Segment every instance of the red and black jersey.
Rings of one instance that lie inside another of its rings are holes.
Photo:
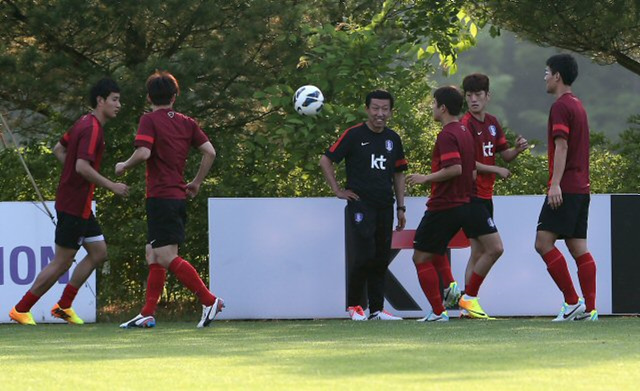
[[[346,130],[341,136],[324,154],[336,164],[345,159],[346,163],[347,188],[353,191],[364,201],[382,207],[394,204],[393,187],[393,179],[394,173],[407,170],[407,164],[400,136],[392,130],[386,127],[379,133],[374,132],[363,122]]]
[[[76,172],[76,163],[79,158],[88,161],[95,170],[99,171],[103,152],[105,148],[104,137],[102,127],[97,118],[90,113],[81,117],[62,137],[59,141],[66,149],[66,156],[59,184],[57,189],[55,207],[57,211],[86,219],[90,216],[95,185]]]
[[[474,138],[462,123],[456,121],[445,125],[437,137],[432,156],[432,173],[453,165],[462,165],[462,174],[447,181],[431,183],[431,194],[427,202],[427,209],[431,211],[450,209],[470,202],[474,186],[473,175],[476,165]]]
[[[489,114],[485,113],[484,121],[480,121],[468,111],[461,120],[462,124],[470,131],[474,138],[475,144],[476,161],[488,165],[496,165],[496,154],[505,150],[509,147],[504,133],[496,117]],[[493,191],[495,180],[495,174],[487,173],[478,173],[476,181],[476,192],[475,196],[485,199],[492,199]]]
[[[194,119],[169,109],[160,109],[143,115],[140,120],[134,144],[137,147],[145,147],[151,150],[151,154],[146,164],[146,176],[147,198],[180,199],[186,199],[186,184],[184,178],[184,170],[190,147],[198,148],[209,140]]]
[[[559,97],[551,107],[549,116],[548,129],[549,186],[550,185],[553,173],[555,148],[555,138],[560,137],[567,140],[568,148],[564,173],[560,185],[562,193],[589,194],[590,190],[589,163],[589,126],[586,112],[580,100],[571,93],[566,93]]]

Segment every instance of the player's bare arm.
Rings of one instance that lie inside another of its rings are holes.
[[[486,165],[480,162],[476,161],[477,173],[486,173],[498,175],[500,178],[504,179],[508,178],[511,174],[510,170],[506,169],[506,168],[495,165]]]
[[[341,189],[337,182],[333,165],[333,162],[325,155],[323,155],[320,160],[319,164],[321,168],[326,181],[338,199],[342,199],[354,201],[359,200],[359,196],[351,190],[346,189]]]
[[[116,164],[115,169],[115,175],[119,176],[123,175],[125,171],[132,168],[145,161],[150,158],[151,153],[151,149],[144,147],[138,147],[131,156],[131,157],[124,162],[120,162]]]
[[[418,174],[411,174],[407,176],[407,183],[411,185],[418,184],[422,184],[432,182],[443,182],[451,179],[461,175],[462,173],[462,167],[459,163],[455,165],[449,166],[441,169],[437,172],[426,175]]]
[[[406,224],[405,209],[403,208],[405,205],[404,196],[406,183],[404,172],[395,172],[393,178],[393,184],[397,202],[397,217],[398,223],[395,230],[399,231],[403,230]]]
[[[60,163],[64,164],[65,160],[66,160],[67,150],[59,141],[54,147],[52,153],[53,151],[54,156],[60,161]]]
[[[562,195],[562,191],[560,184],[565,170],[568,146],[567,140],[557,136],[554,140],[555,147],[554,158],[554,164],[552,177],[548,193],[548,203],[553,210],[557,208],[563,203]]]
[[[76,172],[88,181],[111,191],[117,195],[124,197],[128,196],[129,192],[128,186],[124,183],[114,182],[106,178],[96,171],[91,165],[89,161],[82,159],[76,159]]]
[[[211,142],[207,141],[198,147],[198,150],[202,153],[202,157],[199,169],[195,177],[191,182],[187,184],[187,190],[186,188],[187,195],[193,198],[198,194],[200,187],[206,176],[210,170],[216,157],[216,152]]]

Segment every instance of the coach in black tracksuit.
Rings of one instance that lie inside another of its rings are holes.
[[[397,200],[398,224],[396,230],[402,230],[406,222],[405,216],[404,195],[405,181],[404,172],[408,167],[399,135],[385,125],[391,116],[394,102],[392,95],[386,91],[377,90],[368,94],[365,101],[368,117],[367,121],[347,129],[336,142],[325,153],[319,162],[326,180],[337,197],[348,201],[346,209],[347,238],[353,249],[353,262],[348,272],[347,309],[352,320],[367,320],[360,303],[361,295],[366,282],[370,313],[369,320],[396,320],[400,319],[383,310],[384,298],[384,282],[390,256],[394,214],[394,190]],[[342,159],[346,160],[347,185],[343,190],[337,183],[333,163],[339,163]]]

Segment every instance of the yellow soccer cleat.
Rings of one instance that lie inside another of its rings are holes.
[[[31,312],[27,312],[23,313],[17,311],[15,307],[13,307],[9,314],[9,317],[13,320],[20,324],[25,325],[36,325],[36,323],[33,318]]]
[[[67,308],[68,309],[63,309],[56,303],[51,311],[51,315],[56,318],[64,320],[70,324],[82,325],[84,322],[75,312],[71,307]]]
[[[490,317],[481,307],[477,298],[470,298],[466,295],[463,295],[460,299],[458,303],[459,307],[467,311],[467,314],[464,315],[478,319],[485,319],[494,320],[495,318]]]

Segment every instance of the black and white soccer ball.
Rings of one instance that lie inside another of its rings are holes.
[[[306,85],[297,89],[293,97],[293,102],[296,112],[302,115],[313,116],[318,114],[322,110],[324,102],[324,97],[321,91],[318,87],[311,85]]]

